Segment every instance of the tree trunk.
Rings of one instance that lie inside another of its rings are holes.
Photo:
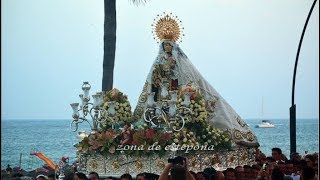
[[[115,57],[116,45],[116,0],[104,0],[104,11],[105,15],[104,30],[104,46],[103,67],[102,87],[102,91],[107,91],[112,89],[113,85],[113,74]]]

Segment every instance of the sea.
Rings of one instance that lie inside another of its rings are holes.
[[[81,140],[77,136],[77,132],[73,132],[70,127],[71,120],[32,120],[1,120],[1,169],[5,169],[8,163],[13,167],[18,167],[21,163],[21,168],[27,171],[31,171],[44,165],[44,161],[35,156],[29,154],[32,152],[41,152],[57,164],[62,157],[69,157],[69,162],[74,162],[76,159],[76,150],[74,145]],[[259,124],[261,120],[259,119],[245,119],[246,122],[257,137],[260,144],[260,150],[268,156],[271,156],[271,150],[273,147],[277,147],[281,148],[284,154],[289,158],[290,150],[290,124],[289,119],[270,119],[275,124],[275,128],[255,128],[255,125]],[[309,153],[319,152],[319,119],[297,119],[296,128],[297,151],[302,155]],[[90,131],[90,127],[88,123],[85,122],[79,125],[79,131],[84,131],[88,134]]]

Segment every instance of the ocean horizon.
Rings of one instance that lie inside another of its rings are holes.
[[[70,128],[71,119],[2,119],[1,124],[1,169],[5,169],[8,163],[13,167],[19,166],[20,162],[20,154],[21,156],[21,167],[25,170],[29,171],[41,167],[45,162],[36,157],[29,154],[38,150],[57,164],[62,157],[65,156],[70,158],[69,164],[76,160],[76,150],[73,145],[80,141],[77,137],[77,132],[72,132]],[[269,118],[275,124],[275,128],[255,128],[255,126],[261,122],[261,118],[248,118],[244,120],[257,137],[260,144],[261,151],[267,155],[265,156],[271,156],[271,148],[276,147],[281,148],[284,154],[289,158],[290,150],[290,122],[288,118]],[[297,120],[296,126],[297,144],[297,151],[301,154],[318,152],[319,146],[319,123],[318,118],[302,118]],[[90,132],[90,126],[85,122],[79,125],[79,131]]]

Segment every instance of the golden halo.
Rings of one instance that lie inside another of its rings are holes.
[[[152,31],[154,38],[155,39],[156,39],[158,43],[161,41],[165,40],[169,40],[177,43],[182,42],[181,39],[182,35],[183,37],[184,35],[182,32],[183,28],[180,21],[177,16],[173,16],[172,13],[168,14],[165,13],[165,12],[161,15],[157,15],[156,19],[154,19],[154,23],[152,25],[153,28]]]

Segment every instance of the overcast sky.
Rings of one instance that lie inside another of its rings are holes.
[[[292,78],[296,53],[302,30],[313,0],[204,0],[200,1],[190,0],[153,0],[144,5],[136,6],[127,0],[117,0],[117,44],[114,77],[114,86],[128,95],[131,105],[135,107],[147,75],[158,51],[158,44],[153,40],[151,25],[156,15],[165,12],[171,12],[182,21],[185,35],[180,46],[192,62],[208,81],[236,111],[243,118],[261,118],[262,97],[264,99],[264,118],[289,118],[289,109],[291,103]],[[103,0],[2,0],[1,5],[1,49],[2,53],[1,60],[1,119],[71,119],[72,111],[69,104],[78,101],[83,81],[89,81],[92,86],[92,92],[101,91],[103,51],[103,33],[104,13]],[[319,112],[319,3],[317,3],[307,28],[302,46],[297,72],[295,101],[297,105],[297,118],[318,118]]]

